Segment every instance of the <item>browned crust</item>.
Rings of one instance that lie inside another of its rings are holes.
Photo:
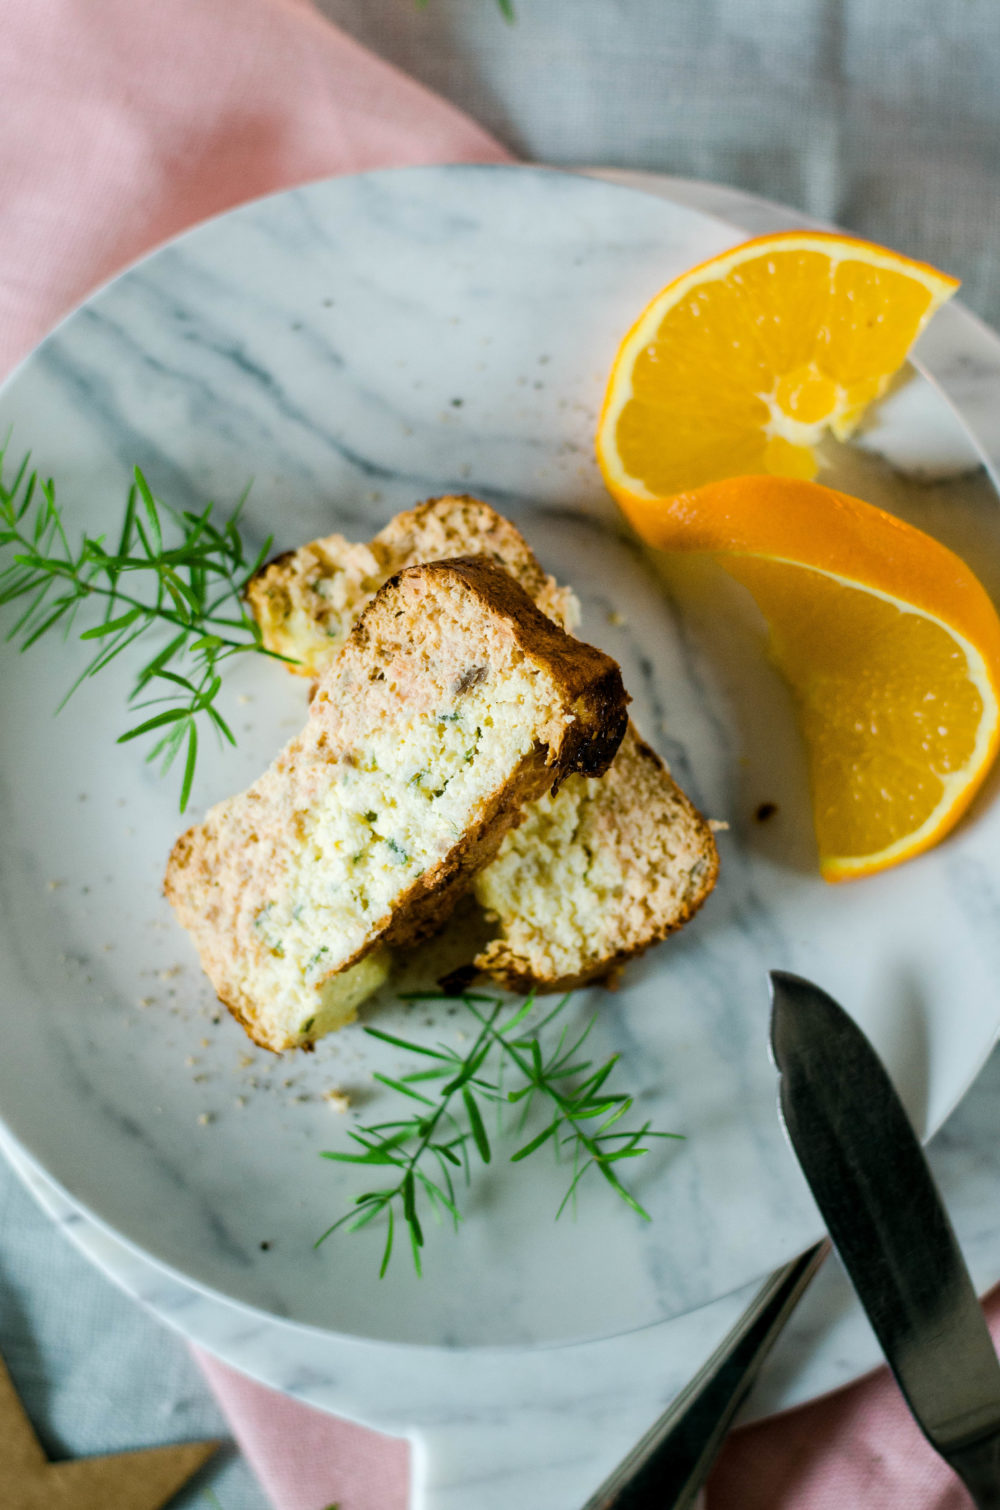
[[[425,531],[437,525],[448,537],[454,537],[455,553],[460,551],[459,537],[476,542],[476,552],[513,576],[533,598],[540,596],[551,581],[517,527],[482,500],[468,494],[449,494],[431,497],[393,518],[366,546],[383,574],[387,575],[411,565],[426,563],[422,542]],[[288,600],[283,569],[311,553],[322,553],[329,537],[323,537],[295,550],[284,550],[268,560],[248,580],[242,593],[258,623],[266,625],[270,612],[271,591]],[[471,517],[461,521],[453,516],[462,509]],[[290,672],[304,674],[296,664],[288,664]],[[446,550],[439,559],[452,559],[451,552]]]
[[[571,638],[536,608],[528,593],[500,567],[481,555],[407,567],[386,583],[366,607],[349,637],[356,657],[376,663],[380,626],[393,611],[392,599],[410,579],[448,577],[477,599],[488,613],[506,619],[518,647],[532,660],[545,666],[563,703],[575,719],[563,732],[555,750],[539,743],[488,801],[485,812],[473,830],[467,831],[434,870],[419,878],[398,903],[387,925],[373,935],[331,975],[343,973],[382,943],[407,944],[427,935],[446,918],[473,875],[493,858],[506,832],[519,821],[523,804],[542,795],[571,772],[603,773],[611,762],[627,727],[627,698],[618,665],[600,650]],[[191,866],[203,872],[202,881],[210,891],[212,880],[204,823],[186,831],[173,846],[165,879],[165,892],[183,922],[191,912],[191,899],[179,880]],[[219,998],[257,1044],[268,1048],[255,1024],[255,1002],[225,979],[221,968],[209,971]],[[321,718],[325,675],[320,680],[313,716]],[[206,972],[210,965],[201,951]]]
[[[464,506],[477,516],[476,538],[484,547],[474,555],[484,557],[515,578],[533,598],[545,587],[547,576],[531,549],[515,526],[482,500],[468,494],[450,494],[426,499],[402,515],[397,515],[370,544],[376,551],[388,537],[392,541],[394,554],[412,554],[414,540],[420,537],[428,518],[437,515],[445,504]]]
[[[428,518],[440,513],[443,505],[464,506],[477,515],[480,523],[476,533],[486,548],[480,553],[509,573],[516,570],[517,578],[529,593],[536,594],[546,585],[546,573],[516,526],[483,501],[470,494],[449,494],[430,497],[394,517],[368,544],[368,548],[388,567],[394,556],[397,562],[412,551],[414,538],[420,535]],[[244,592],[248,598],[271,568],[284,565],[299,554],[299,549],[288,549],[270,558],[247,581]]]
[[[267,1041],[260,1034],[253,1019],[247,1017],[239,1004],[220,995],[218,999],[242,1028],[255,1045],[279,1056],[283,1051]],[[309,1043],[308,1048],[313,1048]],[[306,1048],[305,1043],[301,1047]]]
[[[512,625],[516,642],[525,654],[544,663],[576,716],[576,724],[564,742],[555,784],[575,770],[587,776],[601,776],[609,767],[623,739],[628,723],[627,706],[631,699],[625,691],[619,665],[604,652],[569,635],[541,612],[524,588],[503,569],[482,555],[472,555],[404,568],[388,581],[358,619],[350,638],[367,645],[370,633],[369,620],[374,617],[382,594],[412,574],[446,573],[456,578],[491,611],[505,617]]]
[[[163,892],[166,898],[174,908],[183,924],[187,903],[178,881],[191,863],[202,864],[201,845],[199,834],[202,825],[194,825],[181,834],[172,846],[164,878]],[[254,1020],[243,1007],[252,1008],[252,1003],[244,1003],[239,993],[227,992],[226,984],[210,977],[220,1003],[242,1027],[250,1039],[259,1047],[275,1053],[281,1052],[260,1035]]]
[[[543,977],[519,967],[520,956],[502,940],[495,940],[474,962],[480,974],[509,990],[521,993],[533,991],[539,994],[566,992],[589,985],[603,984],[612,989],[616,988],[624,966],[684,927],[700,909],[717,884],[720,862],[717,848],[709,823],[668,773],[660,756],[640,737],[636,737],[636,752],[655,766],[672,788],[671,799],[699,829],[702,839],[702,857],[706,863],[697,889],[686,898],[682,910],[652,929],[642,941],[634,946],[620,949],[595,961],[585,970],[574,975]]]
[[[420,878],[400,903],[379,942],[395,947],[412,946],[434,933],[448,918],[460,898],[468,889],[470,879],[494,858],[507,832],[521,821],[521,806],[549,789],[551,773],[542,748],[537,747],[511,780],[493,794],[479,823],[465,833],[440,864]]]
[[[372,629],[367,620],[376,618],[381,595],[412,574],[448,574],[461,580],[489,611],[506,617],[513,625],[517,644],[534,659],[544,662],[576,714],[576,722],[564,738],[557,756],[538,745],[505,785],[492,794],[482,818],[473,830],[467,831],[440,864],[420,878],[398,904],[388,928],[370,943],[400,947],[414,944],[433,933],[450,914],[472,877],[494,858],[506,833],[521,821],[523,805],[554,789],[574,770],[590,776],[604,774],[613,759],[628,726],[628,700],[617,664],[605,653],[567,635],[538,610],[526,591],[504,570],[483,556],[477,555],[405,568],[389,581],[363,613],[351,634],[366,646]],[[367,948],[348,963],[357,963]]]
[[[417,553],[441,549],[442,534],[449,540],[461,541],[468,554],[457,560],[492,560],[534,597],[551,581],[514,525],[482,501],[469,495],[450,495],[428,499],[391,520],[366,546],[385,572],[423,558]],[[486,972],[499,983],[518,990],[562,991],[600,981],[607,985],[618,979],[625,964],[685,925],[700,908],[718,880],[718,856],[710,828],[665,771],[659,757],[641,739],[636,741],[638,751],[661,771],[673,790],[675,804],[682,808],[703,837],[705,868],[680,913],[650,930],[642,942],[596,960],[578,975],[540,980],[522,968],[523,960],[501,940],[494,941],[495,956]],[[452,869],[444,865],[430,877],[423,877],[390,928],[391,942],[405,945],[415,942],[442,923],[471,877],[492,859],[507,829],[523,816],[519,810],[502,831],[488,827],[481,833],[462,840],[477,851]],[[590,767],[581,760],[574,768],[590,774],[606,770],[611,758],[596,740],[589,743]],[[285,552],[268,565],[282,566],[301,553]],[[558,772],[551,787],[555,791],[569,770]],[[253,580],[252,587],[267,574],[264,567]],[[532,799],[524,794],[517,801],[525,804]],[[608,743],[618,747],[613,733]],[[434,543],[428,547],[427,531]]]
[[[285,1050],[277,1048],[260,1036],[252,1019],[248,1019],[237,1003],[227,1000],[220,994],[217,999],[243,1029],[247,1035],[255,1045],[269,1052],[279,1055]],[[305,1040],[295,1046],[308,1054],[314,1052],[315,1045],[311,1040]]]
[[[245,600],[251,601],[255,590],[260,585],[261,581],[272,568],[283,566],[294,559],[297,552],[292,549],[287,549],[271,557],[248,579],[243,588],[243,596]]]

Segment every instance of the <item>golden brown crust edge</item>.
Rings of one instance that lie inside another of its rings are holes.
[[[627,706],[631,700],[624,688],[619,665],[604,652],[566,633],[540,610],[522,586],[503,569],[479,554],[405,568],[386,583],[382,592],[409,573],[446,571],[457,577],[493,611],[506,617],[513,624],[516,640],[525,653],[544,661],[566,700],[576,712],[576,726],[562,756],[556,784],[574,771],[589,776],[601,776],[612,762],[628,726]],[[351,634],[364,634],[366,621],[378,601],[377,597],[365,610]]]
[[[572,772],[602,774],[611,762],[627,727],[627,698],[617,664],[601,651],[569,636],[536,608],[528,593],[499,566],[481,555],[410,566],[389,579],[366,607],[349,636],[363,650],[370,641],[384,599],[401,579],[413,574],[452,574],[491,611],[507,619],[524,654],[545,663],[563,698],[575,713],[575,723],[565,732],[556,755],[539,744],[521,764],[515,775],[487,800],[486,811],[473,831],[465,833],[438,866],[418,879],[397,905],[388,926],[370,939],[338,970],[341,974],[382,944],[405,945],[419,941],[443,922],[474,875],[494,857],[507,831],[521,820],[523,805],[546,793]],[[195,825],[179,837],[171,852],[163,889],[183,922],[188,903],[176,881],[191,861],[200,862],[198,836],[203,825]],[[255,1003],[215,972],[209,975],[219,999],[257,1045],[275,1051],[275,1046],[262,1038],[255,1022]]]
[[[513,547],[515,559],[507,566],[500,551],[488,558],[510,573],[512,566],[518,571],[523,586],[533,596],[545,586],[547,575],[516,526],[482,500],[470,494],[446,494],[429,497],[396,515],[366,545],[385,565],[389,565],[392,554],[397,560],[412,536],[418,534],[426,519],[446,505],[466,507],[486,517],[494,534],[502,534],[509,552]],[[285,566],[317,542],[309,541],[305,546],[284,550],[269,558],[248,580],[244,588],[244,598],[253,605],[267,585],[267,578],[272,569]],[[488,543],[490,531],[482,536]],[[318,537],[320,542],[332,536]]]
[[[393,517],[370,541],[360,546],[336,534],[318,538],[272,557],[248,580],[243,594],[270,650],[290,654],[282,626],[297,611],[316,619],[318,635],[327,616],[314,601],[300,602],[308,576],[321,580],[340,569],[367,579],[361,590],[375,594],[378,584],[405,567],[467,554],[485,556],[515,578],[535,600],[546,602],[546,612],[571,632],[577,621],[576,599],[568,589],[561,589],[544,570],[516,526],[482,500],[467,494],[448,494],[430,498]],[[295,674],[314,677],[337,645],[324,648],[304,644],[302,661],[289,661],[286,669]],[[333,613],[348,614],[343,607]]]
[[[474,875],[494,858],[507,832],[521,821],[523,806],[553,789],[570,774],[602,775],[611,763],[628,726],[628,699],[617,663],[600,650],[569,636],[538,610],[526,591],[502,568],[480,555],[408,567],[389,580],[355,625],[352,637],[365,644],[369,634],[368,619],[377,609],[380,595],[410,573],[445,572],[458,577],[490,611],[500,614],[513,624],[517,641],[526,654],[545,662],[567,701],[577,710],[575,726],[565,736],[556,759],[537,746],[512,779],[490,797],[485,814],[473,831],[464,834],[441,863],[418,880],[397,907],[388,929],[374,942],[395,947],[411,945],[430,935],[445,921]]]
[[[163,894],[174,910],[183,927],[186,900],[175,883],[178,876],[183,874],[190,860],[197,859],[198,842],[197,837],[201,825],[194,825],[182,833],[171,848],[163,884]],[[241,994],[232,990],[227,982],[216,978],[208,969],[199,949],[199,959],[203,970],[216,992],[217,999],[243,1029],[249,1038],[260,1048],[276,1053],[282,1052],[263,1037],[253,1016],[247,1016],[248,1010],[252,1011],[252,1004],[244,1001]]]

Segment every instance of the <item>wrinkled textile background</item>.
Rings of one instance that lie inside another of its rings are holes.
[[[317,0],[325,13],[357,38],[475,116],[520,157],[562,164],[642,168],[731,184],[796,207],[939,265],[964,280],[963,299],[995,326],[1000,325],[1000,9],[995,0],[516,0],[517,25],[504,24],[493,0],[430,0],[422,11],[405,0]]]

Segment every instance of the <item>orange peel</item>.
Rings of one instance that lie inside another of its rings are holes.
[[[711,553],[751,592],[769,625],[772,655],[792,691],[807,751],[821,874],[835,881],[876,873],[928,849],[954,827],[980,787],[1000,747],[1000,621],[991,600],[971,569],[945,545],[871,504],[812,482],[754,475],[726,480],[664,500],[630,500],[624,510],[646,543],[660,549]]]

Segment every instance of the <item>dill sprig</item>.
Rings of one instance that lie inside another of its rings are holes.
[[[95,652],[59,705],[152,629],[164,630],[170,637],[137,671],[127,701],[134,711],[158,708],[119,736],[119,743],[155,735],[147,760],[158,761],[165,775],[183,748],[185,755],[180,795],[181,812],[189,800],[199,747],[199,727],[210,726],[221,741],[237,742],[217,705],[223,662],[249,651],[274,655],[263,646],[260,629],[242,601],[246,584],[269,556],[271,536],[250,560],[239,527],[246,493],[224,525],[214,522],[215,505],[210,502],[199,512],[175,509],[155,499],[142,471],[136,466],[117,541],[84,532],[75,548],[70,542],[51,479],[42,481],[25,456],[10,483],[3,478],[7,444],[0,448],[0,564],[0,606],[23,601],[26,605],[7,636],[25,651],[58,626],[68,636],[84,603],[100,608],[101,618],[78,635],[81,640],[97,642]]]
[[[650,1152],[643,1140],[682,1136],[652,1131],[648,1120],[635,1130],[622,1130],[618,1124],[634,1105],[634,1097],[605,1088],[621,1056],[614,1054],[597,1068],[579,1055],[596,1021],[596,1014],[574,1038],[565,1022],[554,1043],[546,1049],[542,1036],[567,1008],[567,995],[527,1033],[523,1030],[537,1003],[532,995],[514,1010],[500,998],[470,994],[455,997],[434,993],[408,996],[413,1001],[460,1001],[479,1025],[472,1046],[464,1055],[443,1042],[431,1047],[368,1027],[370,1037],[434,1062],[433,1066],[395,1078],[376,1072],[375,1080],[421,1107],[410,1116],[359,1127],[348,1134],[361,1152],[324,1151],[322,1157],[339,1162],[394,1170],[393,1182],[357,1196],[351,1209],[321,1235],[316,1247],[342,1226],[355,1232],[386,1212],[387,1230],[379,1277],[389,1269],[398,1217],[407,1226],[416,1272],[422,1273],[421,1250],[424,1244],[420,1208],[450,1219],[456,1229],[462,1219],[455,1186],[456,1179],[471,1180],[471,1154],[489,1165],[493,1155],[482,1106],[520,1107],[517,1124],[522,1130],[533,1102],[548,1103],[549,1119],[543,1129],[508,1156],[513,1163],[521,1162],[549,1143],[571,1153],[571,1179],[555,1215],[557,1220],[575,1198],[582,1180],[593,1168],[622,1201],[646,1221],[650,1215],[620,1180],[615,1165]]]

